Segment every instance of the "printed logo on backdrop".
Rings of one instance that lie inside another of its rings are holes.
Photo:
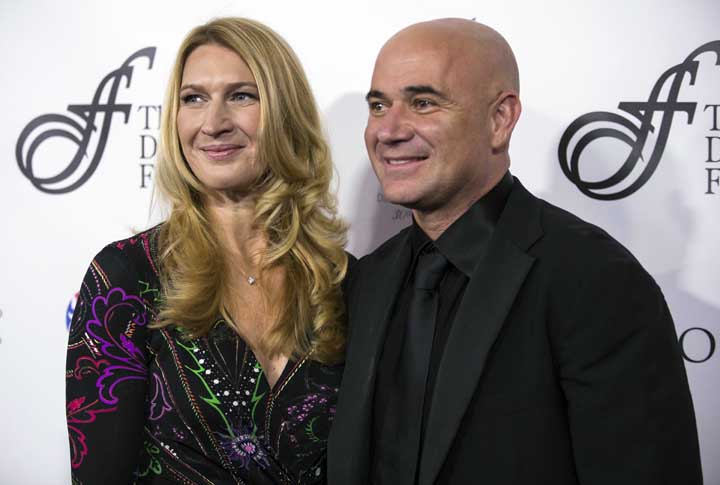
[[[100,82],[96,89],[90,104],[69,104],[67,108],[68,114],[53,113],[40,115],[31,121],[19,135],[16,146],[16,161],[23,175],[40,191],[50,194],[64,194],[75,190],[87,182],[95,172],[102,159],[116,113],[120,113],[124,124],[128,124],[133,104],[117,102],[119,92],[130,88],[134,72],[134,65],[141,59],[147,60],[147,70],[152,69],[156,51],[156,47],[146,47],[132,54],[116,69],[107,74]],[[141,161],[154,157],[157,144],[154,136],[141,133]],[[141,105],[137,110],[144,119],[145,131],[150,129],[150,117],[156,114],[159,120],[160,105]],[[148,168],[141,163],[141,187],[145,186],[149,176]],[[62,150],[62,143],[71,143],[72,151]]]
[[[65,316],[65,321],[66,329],[69,330],[72,322],[72,318],[78,301],[79,293],[75,293],[73,297],[70,300],[66,309]]]
[[[708,329],[700,327],[693,327],[687,329],[680,334],[679,341],[683,357],[686,361],[694,363],[703,363],[708,361],[714,356],[716,348],[716,343],[715,336]]]
[[[392,210],[391,219],[393,223],[404,224],[411,222],[412,218],[412,211],[409,209],[400,206],[394,205],[386,200],[381,190],[376,195],[376,202],[384,204],[388,204],[392,206]]]
[[[712,41],[697,48],[681,63],[670,68],[662,74],[653,87],[647,101],[620,102],[617,108],[625,113],[614,113],[602,111],[588,113],[579,117],[568,126],[559,142],[558,153],[560,165],[565,176],[586,196],[599,200],[617,200],[628,196],[640,189],[652,176],[660,162],[671,132],[672,124],[676,115],[683,115],[688,124],[694,124],[698,102],[677,101],[686,78],[691,86],[695,84],[699,65],[698,57],[707,53],[715,53],[715,66],[720,66],[720,41]],[[630,153],[618,169],[606,174],[601,180],[586,180],[580,174],[581,157],[585,149],[594,142],[602,139],[613,139],[626,144],[630,149]],[[708,155],[705,168],[707,175],[704,193],[713,194],[720,190],[720,166],[712,166],[720,163],[720,137],[712,133],[720,131],[720,104],[704,104],[703,109],[711,118],[709,135],[705,137]],[[650,133],[656,134],[654,146],[650,147],[647,159],[643,155]],[[658,127],[652,122],[656,112],[662,116]],[[667,93],[665,99],[661,101],[661,93]]]

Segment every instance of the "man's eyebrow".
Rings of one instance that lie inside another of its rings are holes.
[[[427,94],[431,94],[443,98],[448,98],[445,94],[429,85],[414,85],[403,88],[403,92],[409,95]]]
[[[366,94],[365,98],[367,102],[368,101],[372,98],[385,98],[385,94],[378,90],[371,90]]]
[[[412,96],[420,94],[429,94],[437,96],[444,99],[447,99],[447,96],[442,92],[429,85],[412,85],[404,88],[403,89],[404,94],[408,96]],[[382,92],[378,90],[370,90],[365,97],[366,101],[368,101],[372,98],[378,98],[383,99],[387,96]]]

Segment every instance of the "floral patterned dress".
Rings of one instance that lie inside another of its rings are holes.
[[[289,362],[272,389],[249,346],[220,318],[206,338],[186,339],[178,328],[151,329],[147,326],[155,318],[161,293],[156,262],[156,228],[107,246],[93,260],[84,278],[70,329],[66,374],[67,420],[71,451],[71,464],[74,483],[96,484],[161,483],[198,484],[307,484],[324,482],[327,437],[334,416],[342,366],[323,366],[307,357]]]

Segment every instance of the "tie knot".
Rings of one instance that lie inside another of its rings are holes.
[[[422,251],[419,256],[414,274],[414,287],[420,289],[433,290],[437,287],[445,272],[448,262],[444,256],[433,246]]]

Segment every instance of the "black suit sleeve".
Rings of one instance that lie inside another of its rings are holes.
[[[629,254],[616,252],[610,257],[590,262],[582,271],[575,291],[570,290],[569,308],[556,335],[555,351],[562,387],[567,400],[567,411],[573,450],[579,481],[582,485],[702,484],[695,419],[687,379],[671,315],[660,290],[652,279]]]

